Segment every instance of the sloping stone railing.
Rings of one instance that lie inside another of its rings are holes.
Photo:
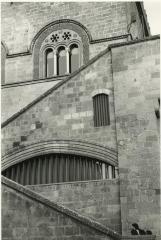
[[[111,239],[109,240],[116,239],[121,239],[121,237],[119,234],[112,230],[95,221],[76,212],[55,202],[53,202],[49,200],[29,189],[19,184],[4,177],[2,177],[2,187],[7,187],[12,190],[12,196],[14,192],[15,193],[16,193],[24,199],[29,199],[30,203],[24,205],[28,208],[29,208],[30,204],[32,209],[32,205],[31,200],[38,203],[42,205],[41,210],[43,206],[46,207],[52,211],[54,211],[61,214],[61,216],[64,215],[64,218],[69,218],[77,224],[83,226],[87,227],[87,236],[90,236],[90,231],[94,231],[97,233],[93,236],[98,235],[100,234],[100,238],[96,238],[99,239]],[[4,211],[6,211],[6,207],[4,205]],[[54,226],[54,217],[53,219],[53,228]],[[14,229],[14,220],[12,223]],[[44,216],[39,216],[41,217],[39,218],[44,218]],[[12,221],[11,217],[10,219],[10,223]],[[88,239],[88,237],[84,238],[82,239]],[[24,215],[25,213],[25,208],[24,210]],[[45,216],[46,217],[47,214],[45,210],[46,215]],[[6,189],[6,193],[8,194],[7,191]],[[42,227],[43,229],[43,225],[42,223]],[[32,213],[31,216],[29,217],[32,217]],[[55,223],[57,223],[60,221],[58,220],[59,221]],[[33,208],[32,211],[34,211]],[[38,223],[37,226],[39,226]],[[15,204],[17,203],[12,203]],[[26,206],[29,205],[28,207]],[[3,216],[5,215],[4,213]]]

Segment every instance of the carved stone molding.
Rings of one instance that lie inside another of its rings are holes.
[[[2,171],[13,165],[30,158],[36,156],[38,156],[50,153],[65,153],[78,155],[92,157],[101,161],[101,160],[110,164],[117,167],[118,163],[117,158],[117,154],[116,150],[100,145],[94,142],[78,140],[62,140],[56,139],[58,140],[51,140],[42,142],[38,142],[22,147],[18,148],[15,150],[11,151],[3,156],[2,157],[2,161],[1,165]]]

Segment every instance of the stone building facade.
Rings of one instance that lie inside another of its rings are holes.
[[[1,62],[2,104],[2,200],[2,238],[6,240],[33,239],[53,240],[81,239],[85,240],[96,239],[161,239],[160,224],[160,178],[159,145],[159,109],[160,99],[159,95],[160,61],[159,51],[160,39],[159,35],[151,36],[143,3],[139,2],[20,2],[7,2],[1,4],[2,25]],[[153,235],[135,236],[131,235],[132,223],[137,223],[142,230],[151,230]]]

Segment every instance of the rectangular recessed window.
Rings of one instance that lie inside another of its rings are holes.
[[[109,105],[109,96],[106,94],[98,94],[93,97],[93,101],[94,117],[94,126],[96,127],[105,126],[110,124]]]

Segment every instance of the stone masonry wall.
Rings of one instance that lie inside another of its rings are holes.
[[[112,238],[107,236],[100,232],[85,225],[78,221],[73,219],[67,215],[59,212],[46,206],[41,203],[29,198],[23,194],[16,191],[2,184],[2,220],[2,239],[13,240],[23,240],[21,239],[32,240],[67,240],[112,240]]]
[[[34,74],[33,57],[34,57],[33,54],[32,55],[22,56],[10,58],[6,58],[2,65],[5,71],[5,75],[3,78],[3,84],[17,83],[19,82],[26,81],[35,80],[33,74]],[[117,42],[121,42],[126,41],[128,40],[125,38],[121,39],[111,41],[93,44],[89,44],[89,59],[90,59],[98,54],[107,48],[109,44]]]
[[[33,78],[33,64],[32,55],[28,55],[26,56],[20,56],[12,58],[6,58],[5,68],[6,68],[5,82],[6,84],[11,83],[24,81],[28,80],[32,80]]]
[[[52,139],[73,139],[90,140],[96,143],[102,144],[109,147],[116,148],[115,123],[113,101],[113,87],[111,79],[111,57],[110,52],[98,59],[97,61],[90,65],[50,94],[34,105],[29,109],[7,125],[2,129],[3,141],[2,139],[3,153],[14,148],[12,143],[21,141],[21,136],[26,136],[26,141],[21,142],[23,145],[30,144],[34,142],[42,141]],[[111,92],[109,96],[110,116],[110,125],[102,127],[94,127],[93,122],[93,111],[92,92],[99,89],[109,89]]]
[[[126,10],[126,4],[123,2],[94,2],[90,3],[72,2],[61,3],[49,2],[22,3],[17,2],[11,3],[2,3],[2,24],[1,28],[2,34],[2,39],[6,44],[9,50],[9,54],[25,52],[29,50],[31,42],[40,29],[46,25],[56,20],[63,19],[70,19],[78,21],[86,27],[90,33],[93,39],[109,38],[110,37],[122,35],[127,33]],[[33,79],[33,55],[28,55],[26,56],[22,56],[6,59],[6,71],[5,82],[8,83],[29,80]],[[93,45],[90,45],[90,59],[95,54],[99,54],[100,48],[96,43],[93,51]],[[101,49],[104,49],[104,43],[101,44]]]
[[[1,121],[3,122],[13,115],[19,111],[28,104],[43,93],[48,89],[53,86],[60,81],[58,77],[53,77],[54,81],[50,80],[50,82],[47,81],[50,79],[42,80],[40,84],[39,81],[30,82],[26,83],[27,87],[24,83],[24,87],[21,82],[20,84],[22,85],[20,86],[12,86],[7,85],[7,88],[3,88],[1,92],[2,96],[2,117]],[[23,72],[27,69],[22,67],[23,63],[23,58],[29,58],[29,56],[23,56],[25,57],[20,56],[22,57],[16,57],[17,64],[14,59],[16,58],[14,58],[8,59],[7,62],[6,66],[7,70],[7,77],[5,81],[5,83],[12,83],[16,80],[17,85],[19,80],[24,81],[28,79],[32,79],[31,75],[29,76]],[[93,44],[90,45],[90,54],[91,58],[98,54],[98,52],[100,52],[107,48],[110,43],[111,45],[111,41],[108,42]],[[117,40],[113,40],[112,43],[114,43],[126,41],[125,39],[121,39]],[[19,78],[17,75],[17,71],[20,73]],[[9,71],[10,67],[14,69],[14,71],[10,70]],[[26,67],[28,63],[26,61],[25,65]],[[19,65],[18,62],[22,62]],[[7,111],[4,110],[7,109]],[[18,70],[15,69],[20,69]],[[3,82],[4,84],[4,79]]]
[[[69,208],[79,212],[83,215],[92,218],[106,226],[116,231],[117,232],[121,233],[121,223],[120,214],[121,216],[120,208],[119,179],[114,179],[112,180],[91,181],[85,182],[77,182],[57,184],[43,185],[27,186],[31,189],[37,192],[52,201],[57,202]]]
[[[128,41],[128,37],[125,38],[125,37],[121,39],[118,39],[114,40],[114,39],[110,41],[98,43],[92,44],[90,44],[89,51],[90,58],[94,57],[95,56],[99,53],[104,50],[111,44],[119,43],[123,42],[127,42]]]
[[[1,122],[3,122],[19,111],[31,102],[37,97],[38,97],[52,87],[60,81],[51,81],[49,82],[44,82],[38,83],[40,82],[35,83],[35,82],[31,84],[18,86],[14,86],[7,88],[3,88],[1,92],[1,105],[2,109],[1,116]]]
[[[126,10],[124,2],[85,2],[87,3],[75,2],[72,3],[68,2],[58,2],[60,3],[52,2],[36,2],[24,3],[16,2],[12,4],[10,3],[2,3],[2,38],[5,42],[8,47],[10,53],[14,53],[27,51],[31,42],[33,38],[37,33],[40,29],[49,23],[61,19],[72,19],[77,21],[81,23],[89,30],[91,34],[93,39],[97,39],[121,35],[126,33]],[[12,24],[9,23],[12,21]]]
[[[114,87],[115,108],[116,116],[116,121],[118,148],[118,156],[120,176],[121,217],[122,221],[122,229],[123,235],[129,234],[132,223],[137,222],[142,229],[151,229],[154,234],[158,235],[158,240],[160,233],[160,178],[159,135],[159,121],[156,117],[155,112],[155,108],[159,108],[158,98],[159,96],[159,79],[160,75],[159,71],[160,65],[159,52],[159,39],[147,41],[115,48],[112,49],[112,60]]]

